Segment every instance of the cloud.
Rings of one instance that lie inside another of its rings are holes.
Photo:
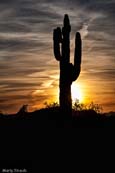
[[[58,64],[54,57],[52,48],[53,44],[52,35],[54,28],[63,24],[63,15],[68,12],[72,28],[71,37],[71,54],[73,57],[75,32],[80,31],[82,35],[83,43],[83,55],[82,72],[79,81],[90,81],[90,85],[95,89],[96,82],[102,81],[106,81],[107,86],[99,86],[100,90],[104,92],[110,87],[111,91],[113,91],[113,86],[110,80],[114,80],[115,70],[114,72],[115,66],[114,62],[115,52],[114,48],[115,42],[114,37],[115,33],[113,25],[115,16],[114,10],[115,8],[115,0],[99,0],[101,1],[93,0],[65,0],[58,1],[56,0],[1,0],[0,4],[0,70],[1,100],[0,98],[1,109],[5,109],[12,111],[15,106],[15,110],[28,99],[31,104],[31,107],[35,105],[39,107],[45,100],[54,97],[50,89],[53,91],[57,88],[59,75]],[[34,94],[38,88],[40,91],[39,96]],[[111,92],[108,97],[112,97]],[[15,101],[17,98],[16,107],[15,105]],[[49,95],[45,93],[49,91]],[[9,103],[11,99],[13,103]],[[20,93],[20,95],[16,93]]]

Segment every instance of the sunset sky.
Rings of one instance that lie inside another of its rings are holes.
[[[62,26],[63,22],[63,17],[66,12],[69,16],[72,30],[71,33],[71,61],[73,63],[75,31],[80,31],[83,43],[82,70],[77,81],[73,83],[73,89],[77,94],[80,100],[85,103],[93,101],[94,102],[102,105],[104,112],[109,111],[115,111],[115,0],[38,0],[0,0],[0,110],[5,113],[16,113],[23,104],[27,104],[29,105],[28,109],[31,111],[43,107],[45,102],[58,101],[58,95],[59,91],[58,87],[59,73],[59,64],[54,57],[53,52],[53,29],[58,26]]]

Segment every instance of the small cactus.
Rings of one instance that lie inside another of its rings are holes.
[[[60,61],[60,85],[59,83],[60,90],[60,94],[59,98],[61,111],[65,112],[67,114],[71,115],[72,109],[71,88],[71,85],[73,81],[75,81],[78,77],[80,73],[81,57],[81,48],[82,50],[81,41],[81,37],[79,32],[76,33],[75,44],[74,62],[74,66],[71,62],[70,64],[70,36],[71,28],[68,15],[66,14],[65,13],[63,27],[62,29],[58,27],[56,29],[55,28],[53,33],[54,49],[54,53],[56,60]]]

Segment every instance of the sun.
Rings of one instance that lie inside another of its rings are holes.
[[[83,100],[83,95],[82,91],[80,87],[80,85],[78,85],[74,83],[73,83],[71,88],[72,100],[72,101],[76,101],[77,98],[79,101],[80,102],[84,101]]]

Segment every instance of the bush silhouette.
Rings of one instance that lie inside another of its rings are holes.
[[[77,111],[88,110],[92,110],[96,112],[97,113],[102,113],[103,108],[98,104],[97,104],[93,102],[89,103],[90,104],[79,103],[79,102],[77,99],[73,105],[73,110]]]

